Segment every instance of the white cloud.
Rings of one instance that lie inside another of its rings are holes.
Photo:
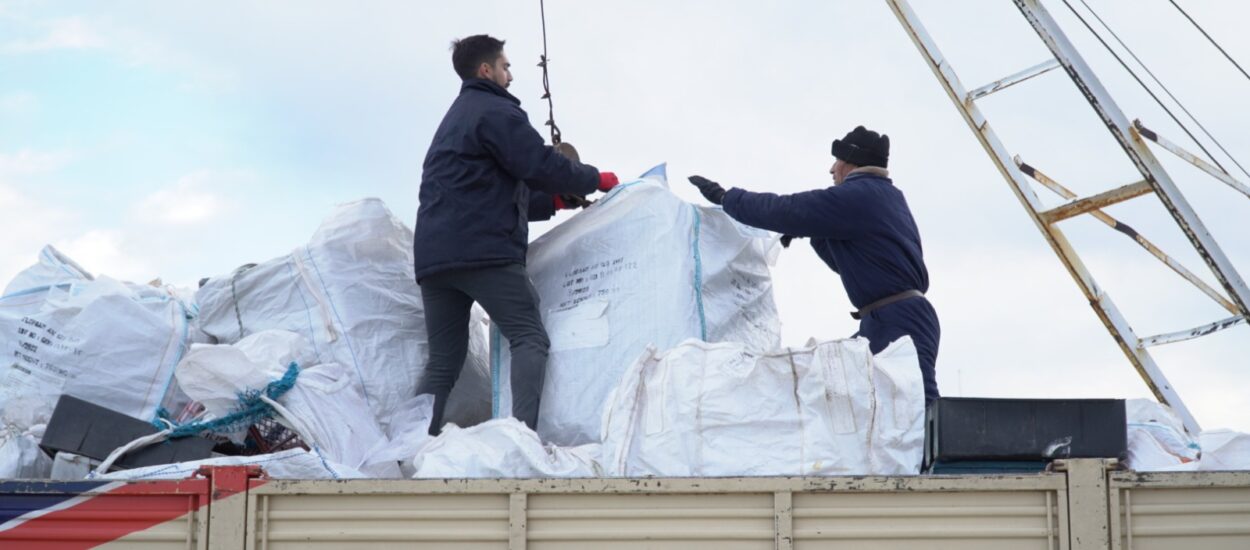
[[[210,189],[222,179],[231,179],[228,175],[224,178],[209,171],[200,171],[183,177],[171,186],[157,191],[143,199],[135,206],[135,216],[143,222],[167,225],[188,225],[199,224],[212,220],[223,212],[228,206],[228,201]]]
[[[4,213],[3,231],[0,231],[0,288],[4,287],[16,274],[36,261],[38,252],[47,241],[64,233],[64,228],[74,219],[70,212],[43,203],[17,186],[0,180],[0,206]]]
[[[139,253],[134,248],[131,241],[123,231],[112,229],[94,229],[75,237],[58,241],[55,246],[86,269],[97,275],[102,274],[122,280],[145,281],[154,273],[147,259],[147,255]]]
[[[32,37],[16,39],[0,45],[0,54],[17,55],[69,50],[101,50],[133,66],[148,67],[180,73],[186,80],[179,87],[184,91],[228,92],[236,86],[235,73],[218,65],[205,63],[167,41],[162,42],[151,32],[141,32],[132,26],[119,24],[108,13],[91,17],[78,16],[46,20],[21,14],[10,15],[0,12],[0,16],[12,21],[15,26],[26,30]],[[0,102],[0,113],[4,113],[4,105]]]
[[[69,210],[47,203],[38,193],[33,192],[34,187],[19,182],[27,176],[53,172],[68,162],[70,155],[64,152],[47,152],[30,149],[22,149],[14,153],[0,153],[0,212],[4,213],[0,234],[0,289],[15,275],[34,262],[39,251],[45,243],[64,234],[75,217]]]
[[[36,39],[19,39],[0,46],[0,53],[21,54],[60,50],[89,49],[103,47],[106,42],[93,25],[83,18],[75,17],[50,20],[42,25],[44,33]]]
[[[38,109],[39,102],[37,96],[29,92],[22,91],[18,91],[0,95],[0,116],[18,116],[32,114]]]
[[[45,152],[28,149],[22,149],[14,153],[0,153],[0,181],[18,176],[55,171],[66,164],[71,158],[71,154],[64,152]]]

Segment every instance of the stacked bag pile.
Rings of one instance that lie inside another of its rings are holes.
[[[196,292],[96,278],[49,246],[35,266],[19,275],[0,298],[0,345],[13,361],[0,392],[0,478],[47,477],[50,459],[37,445],[57,398],[65,393],[154,424],[154,432],[115,455],[192,433],[218,440],[217,455],[195,461],[113,470],[101,463],[91,475],[117,479],[180,478],[210,464],[262,464],[272,477],[375,478],[918,474],[923,444],[923,391],[914,347],[906,337],[874,357],[864,339],[814,341],[800,348],[781,348],[769,268],[778,251],[776,235],[740,226],[718,208],[689,205],[669,191],[662,166],[620,186],[531,244],[528,264],[552,346],[537,433],[501,413],[510,409],[507,345],[478,309],[473,313],[469,356],[449,403],[442,435],[427,436],[431,399],[414,395],[427,354],[420,290],[413,277],[412,232],[376,198],[340,205],[307,242],[286,255],[208,278]],[[256,448],[259,426],[277,423],[296,443],[284,448]]]

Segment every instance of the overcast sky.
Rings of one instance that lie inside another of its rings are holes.
[[[447,48],[453,38],[485,32],[506,40],[516,79],[511,88],[539,128],[547,116],[537,67],[541,38],[537,1],[425,2],[114,2],[1,0],[0,25],[0,287],[52,242],[93,272],[144,282],[156,277],[182,284],[286,253],[306,240],[333,205],[366,196],[379,196],[408,224],[415,218],[421,162],[434,130],[459,88]],[[556,120],[587,162],[630,176],[666,160],[673,189],[687,200],[702,200],[684,179],[695,173],[744,189],[792,192],[829,185],[829,142],[860,123],[891,135],[891,169],[921,228],[932,284],[929,294],[943,323],[937,378],[944,395],[1008,397],[1144,397],[1150,395],[992,164],[883,1],[549,1],[546,6]],[[1141,179],[1064,73],[1055,71],[983,100],[980,105],[1010,150],[1085,196]],[[1089,0],[1096,10],[1243,165],[1250,169],[1250,84],[1164,0]],[[1229,316],[1127,239],[1090,219],[1063,222],[1093,274],[1141,336],[1179,330]],[[916,0],[915,8],[969,90],[1047,59],[1049,54],[1011,2]],[[1203,426],[1250,430],[1250,328],[1243,326],[1198,341],[1154,348],[1161,367]],[[805,245],[784,251],[773,274],[786,344],[850,335],[857,328],[839,281]],[[1243,276],[1250,276],[1250,200],[1162,152],[1158,153]],[[1046,2],[1128,114],[1184,146],[1197,150],[1076,21],[1062,2]],[[1148,196],[1108,209],[1213,283],[1213,279],[1155,198]],[[1249,3],[1191,0],[1179,2],[1244,66],[1250,66]],[[1041,189],[1037,192],[1052,206],[1063,201]]]

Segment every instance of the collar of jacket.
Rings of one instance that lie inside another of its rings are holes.
[[[487,92],[507,99],[520,106],[520,100],[511,94],[504,88],[492,81],[486,79],[474,78],[462,82],[461,93],[467,90],[478,90]]]
[[[846,181],[856,178],[866,176],[870,176],[877,177],[889,180],[889,171],[884,168],[873,166],[866,166],[853,169],[846,178]]]

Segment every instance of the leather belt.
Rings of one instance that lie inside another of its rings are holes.
[[[888,305],[907,299],[915,297],[925,297],[922,292],[913,289],[901,292],[884,298],[871,303],[857,311],[849,313],[853,319],[859,320],[873,311]]]

